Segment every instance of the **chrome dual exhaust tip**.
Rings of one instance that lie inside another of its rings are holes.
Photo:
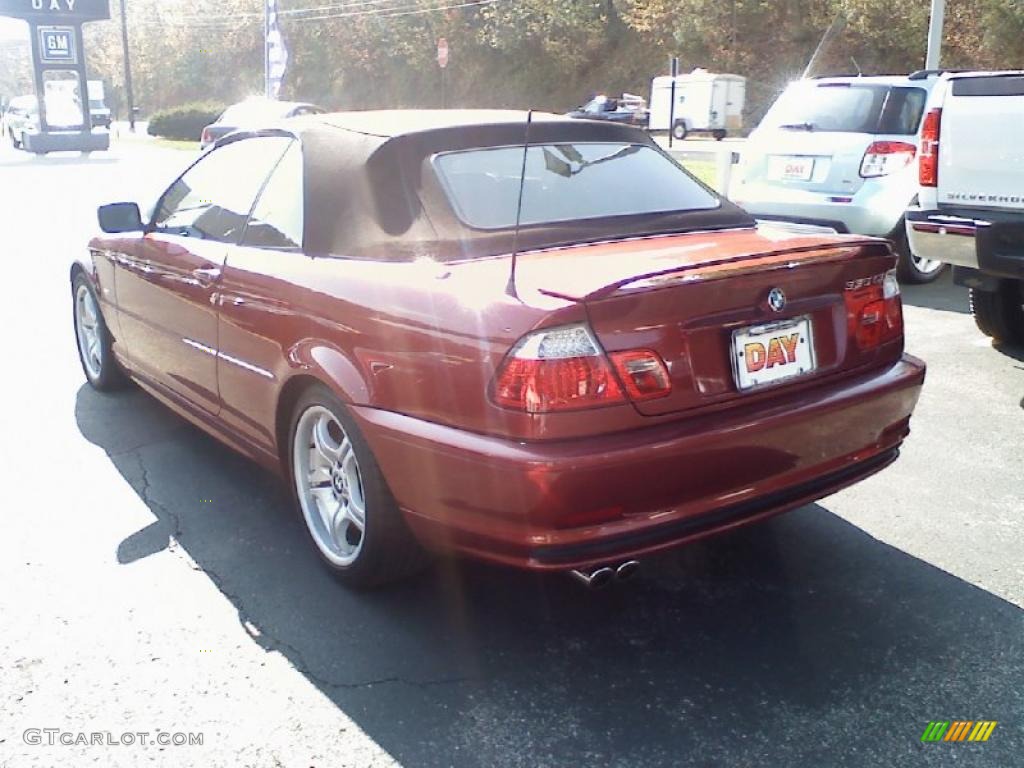
[[[637,572],[640,566],[639,562],[635,560],[628,560],[616,566],[602,566],[592,569],[583,570],[575,569],[569,572],[573,577],[591,589],[600,589],[608,586],[614,581],[625,581],[633,577]]]

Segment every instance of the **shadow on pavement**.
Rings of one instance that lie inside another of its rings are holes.
[[[966,314],[970,313],[968,290],[964,287],[955,285],[952,280],[951,270],[947,269],[944,274],[933,283],[922,285],[913,285],[904,283],[901,288],[904,303],[910,305],[919,307]]]
[[[884,766],[948,764],[952,748],[972,765],[1011,766],[1023,749],[1024,611],[870,536],[815,504],[759,526],[651,560],[633,582],[590,593],[562,575],[542,577],[468,563],[445,562],[398,588],[368,593],[346,592],[323,571],[308,546],[279,481],[186,424],[137,389],[106,397],[83,386],[76,401],[76,421],[84,437],[102,448],[155,515],[153,524],[121,542],[117,558],[126,563],[164,549],[172,535],[236,608],[256,643],[280,653],[397,760],[406,766]],[[987,744],[922,744],[919,738],[930,719],[999,719],[1000,724]]]
[[[1024,362],[1024,347],[1019,346],[997,341],[993,343],[992,347],[1002,354],[1018,361]]]

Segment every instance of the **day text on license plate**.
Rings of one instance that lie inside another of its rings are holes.
[[[733,332],[732,350],[737,389],[742,390],[750,389],[809,373],[815,369],[811,323],[807,316],[791,320],[739,329]]]
[[[770,175],[775,178],[786,180],[794,180],[805,181],[810,180],[813,174],[814,158],[810,157],[788,156],[776,156],[771,158],[771,164]]]

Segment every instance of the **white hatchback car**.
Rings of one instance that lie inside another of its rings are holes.
[[[941,262],[913,256],[909,248],[903,222],[903,214],[917,193],[917,156],[924,107],[938,74],[923,71],[907,76],[861,77],[835,77],[795,81],[783,92],[745,144],[739,177],[729,197],[759,219],[774,219],[828,226],[838,231],[891,238],[899,254],[899,275],[904,281],[922,283],[936,279],[945,267]]]

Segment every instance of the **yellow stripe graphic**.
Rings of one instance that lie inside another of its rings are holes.
[[[949,722],[931,721],[920,739],[926,741],[962,742],[966,741],[975,742],[987,741],[992,734],[998,722],[994,721],[955,721]]]

